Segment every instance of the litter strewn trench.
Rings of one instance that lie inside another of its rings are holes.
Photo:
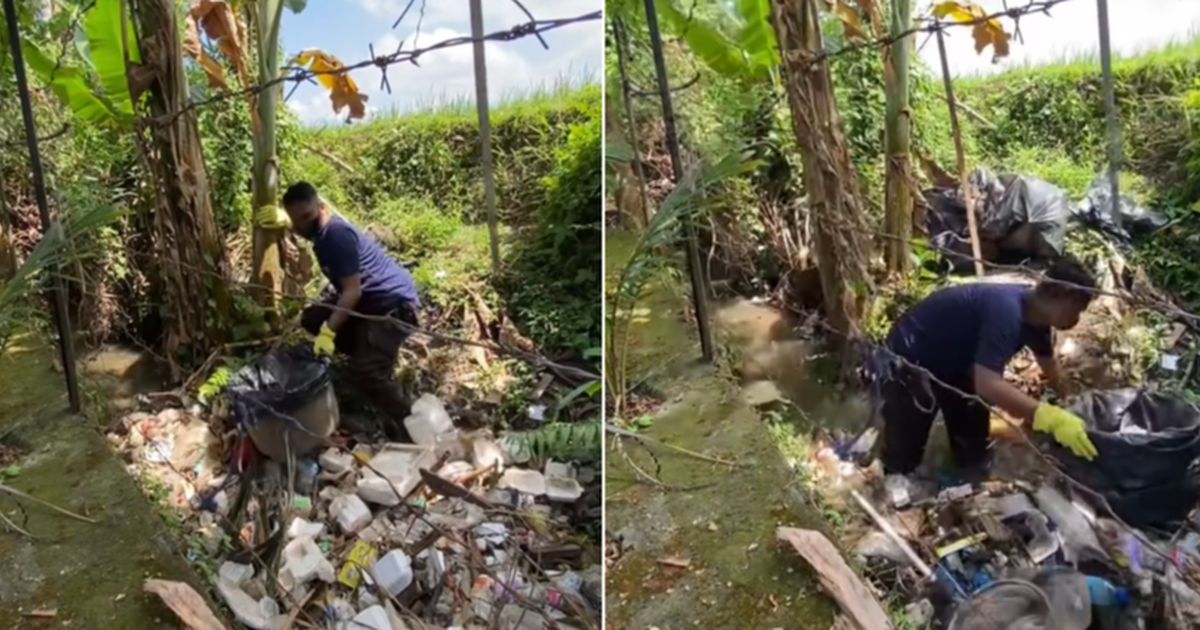
[[[141,398],[142,407],[117,421],[107,437],[135,475],[170,508],[187,543],[190,560],[202,569],[216,599],[239,626],[260,629],[302,626],[340,628],[502,627],[507,628],[597,628],[600,623],[600,570],[598,552],[586,532],[599,521],[600,489],[597,462],[541,459],[520,442],[487,430],[460,430],[453,410],[432,393],[419,396],[404,424],[414,443],[396,443],[339,427],[340,413],[326,364],[294,351],[276,350],[257,358],[232,376],[224,392],[206,404],[171,399],[163,409],[154,398]],[[179,612],[179,584],[146,585]]]
[[[1132,289],[1144,298],[1156,293],[1126,259],[1120,244],[1127,234],[1109,235],[1090,261],[1102,290],[1074,329],[1057,333],[1055,355],[1077,389],[1063,393],[1049,391],[1031,355],[1019,355],[1008,367],[1007,378],[1034,397],[1055,399],[1083,419],[1100,456],[1090,463],[995,411],[991,420],[990,468],[982,478],[963,476],[950,465],[948,437],[937,425],[920,468],[907,478],[886,481],[878,459],[879,426],[867,408],[849,418],[817,407],[797,380],[812,377],[794,348],[806,338],[819,348],[820,331],[804,320],[784,325],[785,318],[768,305],[742,306],[743,322],[759,335],[741,335],[740,376],[745,397],[771,422],[785,426],[780,443],[811,496],[827,517],[825,526],[814,530],[780,529],[777,536],[806,560],[850,627],[983,628],[1193,628],[1200,624],[1200,524],[1195,510],[1200,494],[1196,473],[1200,455],[1200,410],[1184,386],[1194,363],[1195,340],[1189,320],[1152,313],[1116,293]],[[1089,234],[1068,226],[1064,209],[1057,225],[1039,227],[1061,250],[1064,236],[1078,238]],[[1036,262],[1039,248],[1013,244],[1010,225],[996,241]],[[1031,283],[1026,276],[1000,272],[975,281]],[[831,560],[830,538],[849,563]],[[941,254],[953,261],[955,248],[945,247]],[[1081,215],[1086,223],[1103,213]]]

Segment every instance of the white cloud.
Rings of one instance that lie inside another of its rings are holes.
[[[320,125],[339,122],[344,118],[333,112],[331,102],[328,95],[323,90],[315,93],[310,91],[304,95],[296,94],[287,102],[287,106],[300,120],[304,125]]]
[[[492,41],[485,43],[489,98],[493,105],[563,79],[600,78],[604,41],[602,21],[596,20],[562,27],[544,34],[550,50],[545,50],[533,36],[513,41]],[[353,71],[351,76],[368,99],[368,114],[394,109],[402,111],[433,106],[446,101],[475,101],[473,47],[468,43],[426,53],[417,60],[419,66],[408,63],[394,64],[386,70],[392,93],[387,93],[380,84],[380,71],[374,67]],[[403,50],[412,50],[422,2],[426,3],[417,46],[423,48],[444,40],[470,36],[469,0],[417,0],[399,28],[390,28],[411,0],[353,0],[360,12],[352,21],[367,25],[362,33],[378,33],[371,38],[345,38],[324,48],[349,64],[365,57],[363,40],[371,41],[376,55],[394,54],[403,41]],[[340,119],[330,111],[327,94],[311,85],[301,85],[290,105],[307,124],[318,124]],[[522,0],[537,19],[563,18],[601,10],[602,0]],[[502,31],[529,20],[512,0],[484,0],[484,32]],[[317,92],[325,100],[316,105]],[[310,14],[297,15],[296,19],[305,20]]]
[[[1024,65],[1049,63],[1082,54],[1092,54],[1098,62],[1099,37],[1097,7],[1093,0],[1074,0],[1055,6],[1048,15],[1033,14],[1022,17],[1020,23],[1024,43],[1013,41],[1010,56],[993,65],[990,47],[981,54],[975,54],[970,31],[965,28],[949,29],[951,36],[946,39],[948,61],[952,75],[989,74]],[[1193,0],[1110,0],[1108,4],[1111,41],[1115,54],[1132,55],[1148,49],[1161,47],[1171,41],[1185,39],[1200,31],[1200,3]],[[940,69],[936,41],[929,41],[919,55],[930,68]],[[981,4],[990,13],[1004,9],[1002,0],[984,0]],[[1012,21],[1004,19],[1005,29],[1012,32]]]
[[[364,11],[374,16],[381,17],[391,15],[397,18],[405,5],[399,0],[354,0]]]
[[[388,32],[378,39],[374,44],[375,55],[384,55],[394,53],[402,42],[397,36],[390,32]]]

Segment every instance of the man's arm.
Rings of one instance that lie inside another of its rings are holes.
[[[1038,401],[1025,394],[1004,379],[1002,374],[981,365],[976,364],[973,369],[974,384],[976,393],[987,402],[999,407],[1014,417],[1024,420],[1032,420],[1039,405]]]
[[[1042,357],[1037,355],[1036,361],[1051,388],[1061,395],[1065,393],[1065,389],[1069,384],[1065,379],[1057,361],[1053,356]]]
[[[356,273],[340,279],[341,290],[337,302],[338,309],[334,310],[327,321],[328,327],[336,332],[351,315],[349,311],[354,310],[362,295],[361,274]]]

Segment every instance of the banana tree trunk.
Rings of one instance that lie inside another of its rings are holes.
[[[909,61],[913,35],[908,35],[884,49],[884,72],[886,96],[886,111],[885,136],[887,161],[886,166],[885,212],[883,232],[891,237],[884,244],[887,271],[904,274],[909,269],[909,241],[912,237],[913,207],[912,175],[910,158],[912,117],[909,102]],[[893,0],[890,4],[890,34],[894,39],[911,27],[912,0]]]
[[[202,360],[228,337],[230,299],[228,292],[228,266],[223,241],[215,220],[195,112],[178,113],[189,103],[188,86],[173,0],[139,0],[134,7],[140,34],[141,64],[131,64],[128,75],[134,103],[144,110],[138,118],[139,152],[153,187],[153,214],[150,225],[154,247],[152,274],[165,303],[163,348],[174,380],[183,378],[182,365]]]
[[[828,323],[840,336],[839,343],[859,333],[858,319],[870,287],[865,244],[866,225],[856,173],[850,158],[837,109],[827,61],[822,56],[823,46],[816,0],[772,0],[771,16],[781,54],[784,88],[787,92],[795,135],[802,154],[803,180],[810,214],[815,225],[815,247],[822,291],[822,300]]]
[[[279,203],[278,161],[276,153],[277,143],[277,126],[276,117],[281,89],[277,86],[258,93],[257,97],[253,144],[252,205],[255,210]],[[281,245],[284,235],[283,230],[265,229],[255,224],[253,230],[253,252],[252,267],[253,281],[258,287],[260,302],[272,312],[283,289],[283,271],[281,261]],[[256,4],[258,9],[256,35],[257,43],[258,81],[263,82],[275,78],[279,72],[278,42],[283,4],[281,0],[259,0]]]

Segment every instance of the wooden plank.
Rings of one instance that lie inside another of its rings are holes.
[[[831,542],[819,532],[797,528],[779,527],[776,534],[778,540],[788,544],[813,567],[824,590],[834,599],[851,622],[852,627],[861,630],[888,630],[892,627],[885,612],[868,588],[846,563]]]
[[[211,610],[203,598],[189,585],[183,582],[154,579],[148,579],[144,585],[144,592],[158,596],[168,608],[172,610],[189,630],[221,630],[225,627]]]

